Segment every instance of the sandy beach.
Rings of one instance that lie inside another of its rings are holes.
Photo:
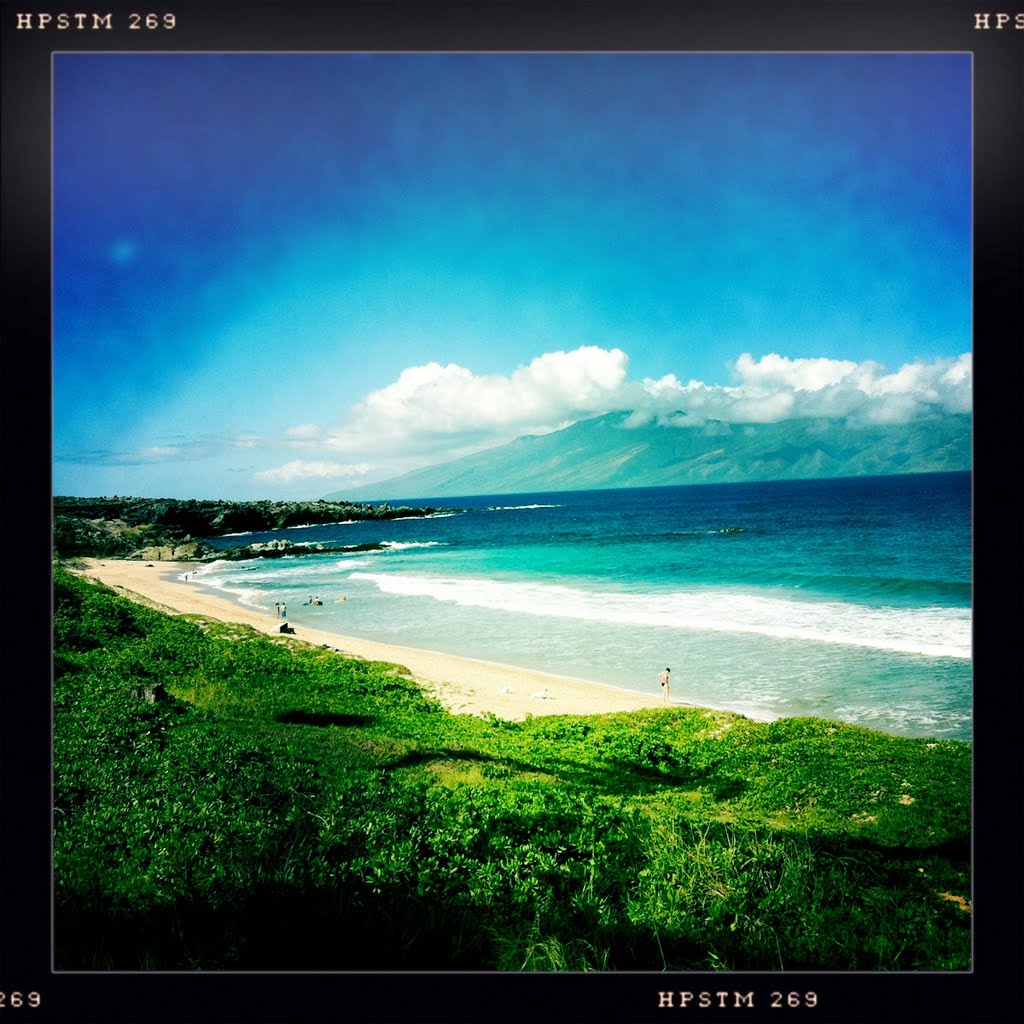
[[[650,696],[591,681],[534,671],[481,660],[382,643],[296,626],[290,639],[339,650],[345,654],[403,665],[423,687],[453,713],[478,714],[490,712],[506,720],[523,720],[527,715],[598,714],[665,706],[654,678]],[[125,561],[108,559],[85,559],[80,575],[98,580],[128,597],[173,613],[202,615],[228,622],[245,623],[268,635],[279,635],[281,622],[273,616],[245,606],[198,584],[178,578],[196,567],[191,563]]]

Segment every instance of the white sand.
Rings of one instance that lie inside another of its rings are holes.
[[[497,663],[337,635],[304,627],[296,627],[292,638],[320,647],[326,645],[351,655],[403,665],[424,688],[452,712],[472,714],[491,712],[502,719],[523,720],[527,715],[596,714],[665,707],[660,691],[647,695],[596,682],[518,668]],[[244,623],[268,634],[279,634],[280,620],[211,592],[200,583],[185,582],[177,577],[197,567],[191,563],[158,562],[149,567],[145,562],[87,558],[81,576],[97,579],[126,596],[174,613],[198,614],[228,622]],[[533,696],[546,690],[545,698]]]

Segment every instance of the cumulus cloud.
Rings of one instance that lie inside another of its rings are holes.
[[[343,480],[347,482],[366,475],[373,467],[368,463],[354,464],[343,464],[325,461],[312,461],[295,460],[283,465],[254,473],[254,479],[278,483],[291,483],[298,480]]]
[[[834,360],[823,358],[809,359],[805,358],[789,359],[774,353],[768,354],[756,362],[749,353],[744,353],[734,362],[734,371],[741,380],[752,387],[781,388],[814,391],[833,385],[848,377],[857,370],[857,364],[850,361]]]
[[[792,359],[773,353],[756,360],[745,352],[731,366],[736,385],[709,385],[692,380],[684,386],[674,375],[642,382],[640,395],[632,404],[631,425],[657,420],[667,426],[699,426],[711,419],[732,423],[771,423],[787,419],[822,418],[845,421],[849,426],[904,422],[930,415],[970,412],[971,406],[971,355],[908,364],[889,374],[878,362],[822,359]]]
[[[466,437],[505,432],[546,432],[612,408],[627,373],[627,357],[621,350],[584,346],[570,352],[559,351],[543,354],[508,375],[496,374],[480,376],[457,364],[442,365],[436,362],[405,369],[395,382],[370,394],[354,408],[345,431],[334,434],[334,443],[343,445],[347,434],[389,437],[396,435],[462,435]]]

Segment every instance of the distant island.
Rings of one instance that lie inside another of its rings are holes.
[[[338,547],[297,545],[286,540],[218,549],[206,542],[206,538],[347,521],[378,520],[426,516],[452,510],[433,508],[359,504],[346,501],[233,501],[157,499],[118,496],[86,498],[58,496],[53,499],[53,553],[60,558],[95,557],[159,560],[203,561],[214,558],[279,557],[285,554],[320,553],[337,550],[363,550],[376,545]]]

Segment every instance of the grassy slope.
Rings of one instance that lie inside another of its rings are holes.
[[[451,715],[426,698],[400,666],[359,661],[238,626],[163,616],[55,569],[55,845],[58,967],[605,969],[968,969],[970,916],[956,898],[969,900],[970,745],[897,738],[825,720],[795,718],[762,725],[725,712],[669,709],[589,717],[547,717],[515,723]],[[132,694],[139,683],[163,684],[173,699],[148,705]]]

